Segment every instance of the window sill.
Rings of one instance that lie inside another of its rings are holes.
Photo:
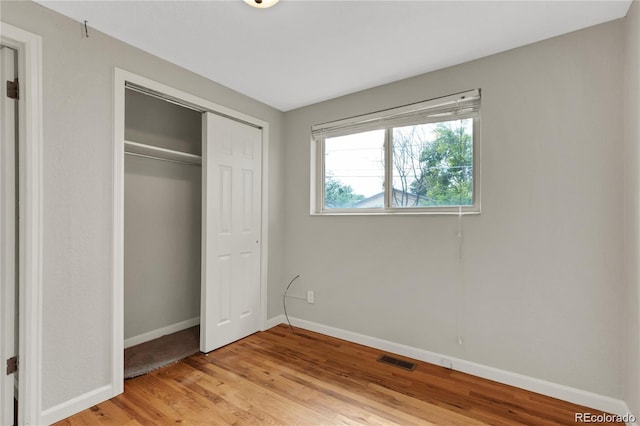
[[[464,216],[469,215],[481,215],[481,210],[469,210],[460,212],[458,211],[445,210],[433,211],[388,211],[368,211],[336,211],[310,212],[310,216],[422,216],[420,215],[428,216],[441,215],[450,216],[456,216],[460,215]]]

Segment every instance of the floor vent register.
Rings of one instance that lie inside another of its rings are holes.
[[[383,355],[378,358],[378,361],[384,363],[398,367],[407,370],[411,371],[416,368],[416,364],[386,355]]]

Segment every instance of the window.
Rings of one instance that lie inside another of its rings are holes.
[[[479,124],[480,90],[463,93],[343,120],[312,126],[315,160],[315,193],[312,202],[312,213],[420,213],[479,212]]]

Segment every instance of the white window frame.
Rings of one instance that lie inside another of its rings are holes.
[[[480,175],[481,177],[480,144],[480,88],[443,97],[354,117],[315,125],[311,129],[311,202],[310,211],[311,215],[377,215],[480,214],[481,208]],[[391,136],[393,127],[460,120],[467,118],[473,118],[473,204],[466,206],[402,207],[391,207],[391,192],[387,188],[392,188],[393,170]],[[325,142],[327,138],[360,133],[378,129],[385,129],[384,152],[385,161],[384,194],[385,203],[383,208],[325,208],[324,198],[325,184]]]

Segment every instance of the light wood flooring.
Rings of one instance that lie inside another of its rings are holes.
[[[260,332],[208,354],[198,354],[149,374],[125,381],[125,393],[62,421],[58,425],[160,425],[164,424],[233,425],[332,425],[336,424],[409,425],[563,425],[574,424],[574,412],[599,412],[548,397],[418,361],[415,370],[408,371],[378,362],[381,351],[297,328],[294,333],[284,324],[264,332]]]

